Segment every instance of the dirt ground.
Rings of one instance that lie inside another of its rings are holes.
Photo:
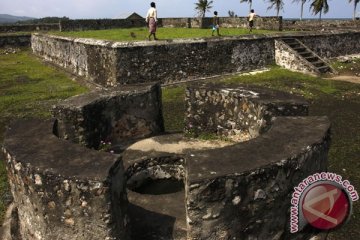
[[[360,77],[356,76],[348,75],[337,75],[335,76],[326,78],[324,78],[329,80],[344,81],[354,83],[360,84]]]

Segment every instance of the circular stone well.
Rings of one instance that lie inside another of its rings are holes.
[[[58,121],[21,120],[11,125],[6,134],[2,150],[5,154],[11,188],[19,215],[20,234],[25,239],[159,239],[202,239],[207,240],[234,239],[307,239],[314,234],[309,230],[290,236],[288,231],[290,199],[293,188],[304,178],[316,172],[326,171],[330,137],[330,123],[326,117],[307,116],[308,105],[304,98],[256,86],[238,85],[194,84],[186,89],[185,134],[195,137],[207,133],[229,138],[240,135],[251,137],[244,142],[200,141],[185,137],[181,134],[164,135],[137,140],[144,137],[162,133],[163,127],[159,86],[142,87],[139,92],[136,87],[128,87],[123,92],[119,90],[109,95],[92,93],[87,96],[71,98],[54,110]],[[118,142],[136,142],[119,155],[90,150],[73,142],[92,146],[108,135]],[[103,121],[93,121],[92,116],[96,116]],[[118,127],[123,126],[124,133]]]
[[[127,148],[122,154],[128,183],[129,213],[132,224],[132,238],[137,239],[243,239],[251,238],[271,239],[277,236],[287,238],[288,210],[290,206],[290,197],[293,186],[309,174],[326,169],[329,144],[329,120],[325,117],[307,117],[308,105],[303,98],[293,95],[256,86],[225,86],[210,84],[195,84],[186,89],[185,133],[196,136],[206,133],[216,134],[223,137],[236,139],[237,135],[250,136],[250,140],[242,142],[201,141],[185,137],[181,134],[173,134],[154,137],[139,141]],[[149,180],[169,179],[184,180],[185,191],[160,194],[142,193],[131,191],[135,178],[137,182],[140,175],[144,181],[140,185]],[[300,238],[312,236],[313,232],[305,232]]]

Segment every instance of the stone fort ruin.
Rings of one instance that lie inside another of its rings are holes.
[[[359,31],[330,33],[300,33],[206,39],[124,43],[86,39],[76,39],[38,34],[32,34],[32,48],[35,54],[91,81],[107,88],[64,100],[53,108],[53,118],[46,121],[32,119],[15,121],[8,128],[2,149],[6,157],[10,184],[18,216],[18,234],[24,239],[268,239],[288,239],[290,199],[293,189],[303,178],[313,173],[326,170],[330,138],[330,122],[325,116],[308,117],[308,103],[301,97],[252,85],[230,85],[194,83],[189,85],[186,91],[185,125],[183,133],[167,134],[163,124],[160,83],[170,83],[207,76],[226,74],[259,68],[275,62],[294,70],[318,74],[332,70],[323,59],[360,52]],[[202,144],[194,137],[206,133],[228,138],[244,134],[248,141],[214,142]],[[308,239],[317,233],[312,230],[307,229],[296,235],[290,235],[294,239]],[[114,153],[100,151],[103,140],[114,142]]]

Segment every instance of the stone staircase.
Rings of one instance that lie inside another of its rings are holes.
[[[281,40],[292,49],[300,56],[314,67],[317,71],[317,72],[321,74],[326,73],[335,73],[335,70],[331,68],[328,64],[315,53],[312,51],[307,47],[302,42],[295,38],[282,38]]]

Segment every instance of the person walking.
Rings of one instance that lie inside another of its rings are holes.
[[[146,21],[149,28],[149,33],[148,40],[151,40],[151,36],[153,36],[154,40],[159,40],[156,38],[157,22],[157,13],[156,6],[154,2],[151,2],[150,5],[150,7],[147,13],[146,17]]]
[[[220,36],[221,36],[219,32],[219,19],[217,15],[218,14],[217,11],[214,11],[213,23],[212,32],[212,36],[214,36],[215,29],[217,31],[217,35]]]
[[[249,33],[251,33],[254,26],[254,20],[256,16],[256,12],[255,14],[254,9],[251,9],[251,10],[248,16],[249,25],[250,31],[249,29]]]

